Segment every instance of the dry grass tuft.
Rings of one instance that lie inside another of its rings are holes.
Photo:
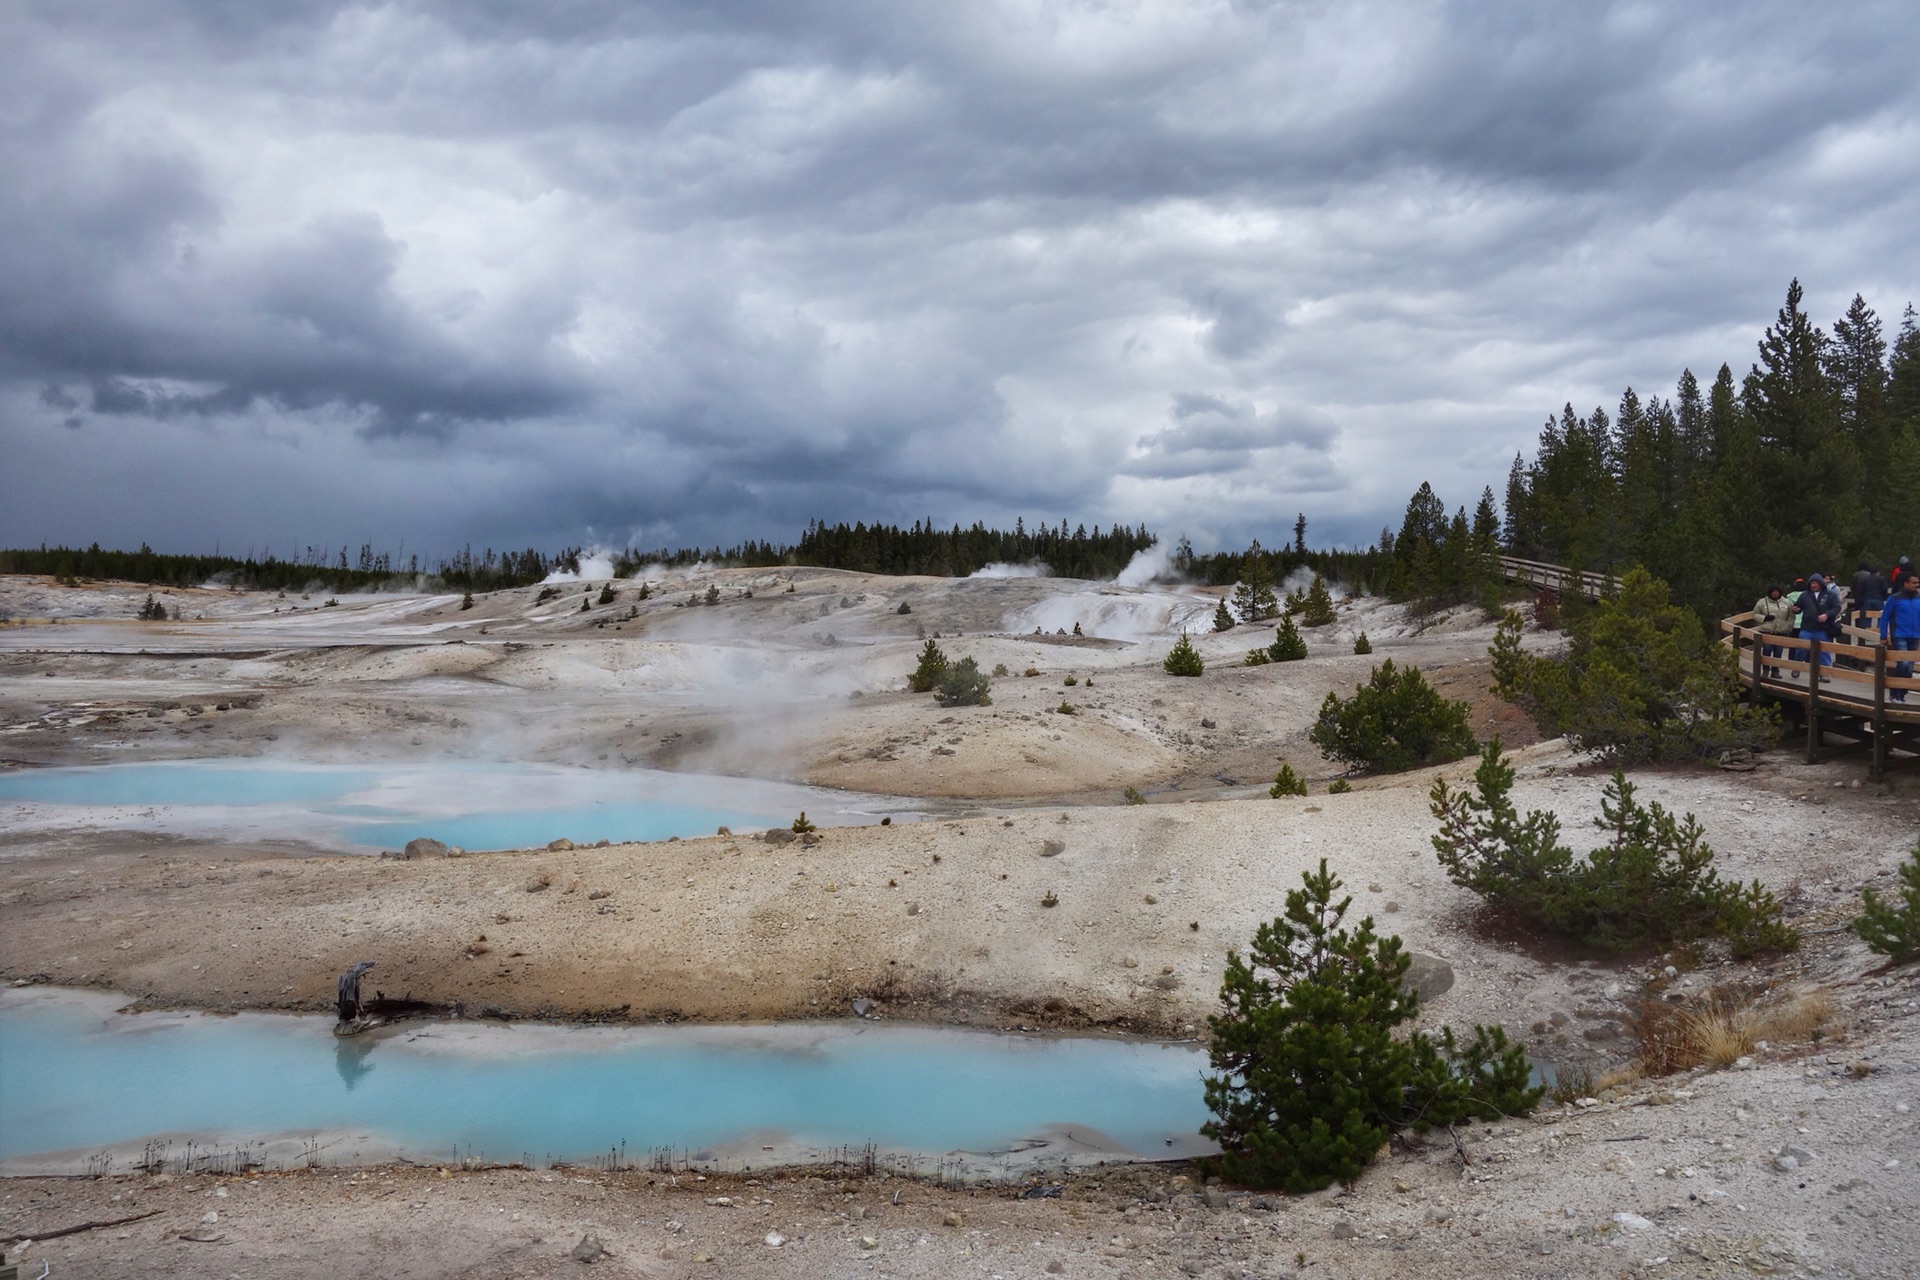
[[[1728,1067],[1753,1051],[1758,1041],[1778,1045],[1818,1041],[1839,1012],[1831,995],[1823,990],[1800,993],[1780,1004],[1764,1009],[1755,1004],[1760,992],[1752,989],[1717,987],[1697,1004],[1682,1005],[1658,999],[1645,999],[1624,1019],[1637,1044],[1635,1064],[1646,1076],[1662,1076],[1699,1066]]]

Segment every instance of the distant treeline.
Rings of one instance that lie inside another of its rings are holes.
[[[1672,585],[1675,599],[1711,618],[1747,607],[1768,585],[1820,570],[1848,578],[1860,560],[1883,570],[1900,554],[1920,554],[1920,332],[1910,303],[1890,348],[1879,318],[1858,294],[1829,334],[1809,321],[1797,279],[1758,345],[1758,360],[1739,381],[1725,363],[1704,391],[1690,369],[1682,372],[1671,400],[1625,392],[1614,415],[1599,407],[1581,417],[1570,405],[1545,423],[1532,461],[1516,456],[1508,479],[1501,542],[1512,554],[1587,569],[1618,571],[1637,563]]]
[[[387,557],[374,557],[369,547],[358,566],[350,566],[343,548],[336,563],[310,549],[306,558],[281,559],[271,556],[241,558],[218,555],[159,554],[144,544],[136,551],[105,550],[95,543],[84,549],[61,547],[0,550],[0,574],[45,574],[69,583],[84,579],[126,581],[156,586],[190,587],[215,582],[251,589],[297,591],[320,589],[335,592],[372,590],[400,576]]]

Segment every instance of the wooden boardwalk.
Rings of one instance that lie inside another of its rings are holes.
[[[1590,572],[1575,572],[1562,566],[1502,555],[1498,559],[1502,574],[1507,580],[1535,587],[1559,595],[1576,594],[1591,599],[1598,599],[1619,587],[1617,580],[1608,575]]]
[[[1737,653],[1741,679],[1756,700],[1776,702],[1791,719],[1805,727],[1808,763],[1815,762],[1829,735],[1848,740],[1854,747],[1871,750],[1872,777],[1882,777],[1892,751],[1920,757],[1920,692],[1920,678],[1897,676],[1894,667],[1903,662],[1920,662],[1920,653],[1887,649],[1874,626],[1843,628],[1840,641],[1821,641],[1761,633],[1753,627],[1754,615],[1749,611],[1721,621],[1722,643]],[[1764,651],[1769,645],[1781,649],[1780,656],[1768,656]],[[1805,655],[1801,661],[1791,659],[1795,652]]]

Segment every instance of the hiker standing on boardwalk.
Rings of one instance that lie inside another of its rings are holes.
[[[1756,601],[1753,611],[1757,630],[1765,637],[1791,637],[1795,630],[1794,624],[1795,608],[1793,602],[1786,598],[1779,585],[1770,585],[1765,595]],[[1776,659],[1782,656],[1784,650],[1781,644],[1767,642],[1763,639],[1763,657]],[[1765,671],[1768,677],[1778,679],[1781,673],[1777,666],[1768,666]]]
[[[1920,649],[1920,578],[1909,571],[1902,577],[1899,591],[1885,602],[1879,621],[1880,635],[1890,649],[1905,651]],[[1894,665],[1893,676],[1902,679],[1911,678],[1914,668],[1912,660]],[[1895,689],[1890,692],[1893,699],[1902,702],[1907,700],[1907,689]]]
[[[1837,592],[1827,585],[1822,576],[1816,573],[1808,576],[1806,588],[1799,601],[1799,635],[1802,639],[1830,641],[1835,637],[1841,613],[1841,603]],[[1822,652],[1820,665],[1832,665],[1832,654]],[[1793,656],[1796,661],[1805,659],[1808,650],[1795,650]]]
[[[1872,625],[1866,615],[1880,610],[1886,601],[1889,587],[1884,577],[1871,566],[1862,562],[1853,577],[1850,586],[1850,606],[1855,618],[1854,625],[1862,628]]]

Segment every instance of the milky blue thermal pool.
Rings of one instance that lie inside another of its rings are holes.
[[[110,1147],[124,1169],[152,1138],[230,1145],[274,1137],[291,1163],[310,1151],[332,1164],[402,1156],[441,1162],[470,1155],[497,1161],[591,1159],[624,1145],[630,1160],[667,1147],[734,1167],[773,1164],[872,1142],[883,1151],[990,1156],[1042,1142],[1059,1156],[1188,1156],[1201,1150],[1203,1052],[1191,1046],[1081,1038],[1043,1038],[853,1022],[719,1028],[597,1028],[422,1022],[347,1040],[333,1037],[330,1018],[285,1015],[119,1014],[113,997],[38,988],[0,993],[0,1158],[11,1172],[72,1167]]]
[[[564,837],[577,843],[638,841],[711,834],[721,825],[746,829],[788,824],[802,809],[822,827],[874,821],[898,804],[877,798],[764,781],[641,770],[606,770],[530,764],[458,764],[300,765],[270,762],[183,761],[0,772],[0,826],[13,830],[117,829],[150,831],[206,838],[291,840],[365,850],[396,848],[423,834],[468,849],[525,848]]]

